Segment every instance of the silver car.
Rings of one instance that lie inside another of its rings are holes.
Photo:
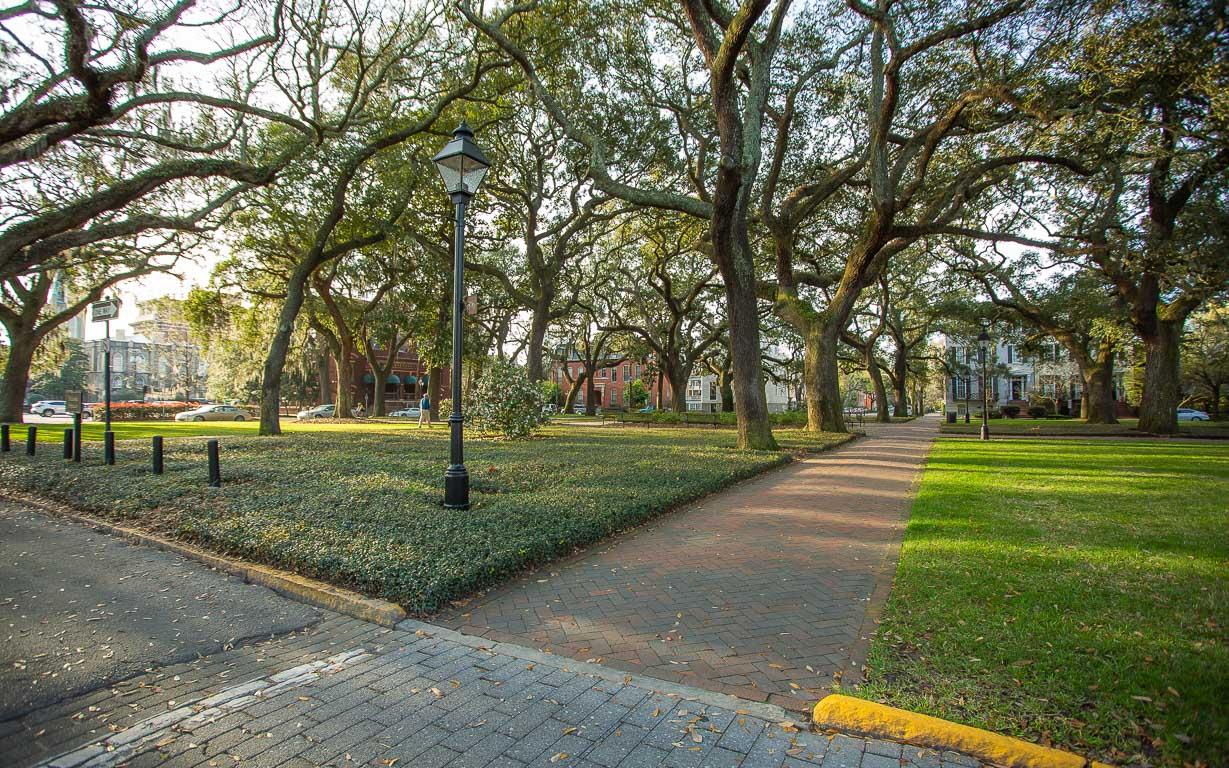
[[[250,414],[242,409],[232,405],[213,404],[203,406],[176,414],[175,421],[191,421],[195,422],[210,421],[230,421],[241,422],[246,420]]]
[[[334,418],[335,414],[335,404],[324,404],[312,408],[299,411],[296,415],[296,419],[302,420],[306,419],[325,418]]]
[[[1177,411],[1177,421],[1209,421],[1209,415],[1205,412],[1199,410],[1187,408],[1179,408]]]

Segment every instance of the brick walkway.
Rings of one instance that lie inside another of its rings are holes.
[[[860,679],[870,632],[890,589],[904,524],[919,472],[937,431],[936,416],[900,424],[866,426],[868,436],[835,451],[804,460],[714,496],[552,568],[523,577],[498,590],[442,612],[435,621],[465,633],[513,643],[527,644],[577,659],[795,709],[803,708],[831,685],[835,676]]]

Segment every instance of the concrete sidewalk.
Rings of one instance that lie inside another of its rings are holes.
[[[489,594],[446,610],[435,621],[464,633],[541,648],[577,659],[796,709],[812,704],[839,676],[848,682],[861,678],[870,634],[889,592],[904,525],[920,470],[938,430],[934,415],[904,423],[866,425],[867,437],[835,450],[797,462],[741,484],[617,538],[575,558],[521,578]]]

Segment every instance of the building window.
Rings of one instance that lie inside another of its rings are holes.
[[[613,383],[618,381],[618,371],[617,367],[610,369],[610,379]]]
[[[630,364],[624,364],[623,369],[623,375],[625,381],[630,380],[630,372],[631,368]]]
[[[1013,363],[1014,349],[1013,345],[1005,345],[1006,358],[1006,362],[1009,364]]]
[[[697,378],[689,380],[686,399],[698,401],[702,398],[702,393],[701,380]]]
[[[968,383],[965,379],[957,377],[953,379],[954,398],[958,400],[964,400],[969,398],[969,390]]]
[[[717,390],[717,385],[715,381],[709,383],[709,399],[714,402],[718,399]]]
[[[597,378],[604,379],[606,378],[606,368],[600,368],[597,373]]]

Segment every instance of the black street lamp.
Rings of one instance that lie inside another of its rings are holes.
[[[982,371],[982,398],[983,402],[982,419],[980,434],[981,440],[988,440],[990,436],[988,424],[988,417],[989,395],[987,387],[987,359],[991,341],[987,328],[984,324],[977,340],[979,345],[979,355]]]
[[[451,380],[452,411],[448,419],[450,428],[450,462],[445,473],[444,507],[452,509],[469,509],[469,476],[463,460],[463,421],[461,401],[462,321],[464,307],[463,265],[465,213],[468,202],[477,191],[491,164],[482,151],[473,141],[473,133],[464,121],[453,131],[453,137],[433,159],[455,208],[453,318],[453,346]]]

